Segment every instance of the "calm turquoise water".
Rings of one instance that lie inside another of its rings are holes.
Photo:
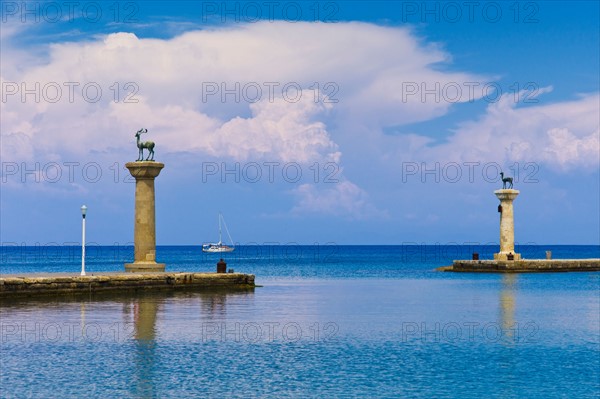
[[[505,275],[435,273],[434,268],[479,251],[482,258],[491,257],[495,247],[435,246],[299,246],[241,247],[226,258],[229,268],[255,274],[261,287],[251,291],[108,296],[73,299],[3,302],[0,306],[0,394],[1,398],[114,398],[255,397],[268,398],[303,397],[473,398],[600,398],[600,273],[572,273]],[[4,247],[1,252],[0,273],[78,271],[80,256],[76,248]],[[214,270],[217,259],[191,247],[159,247],[157,257],[172,270]],[[88,272],[122,270],[122,264],[132,258],[132,248],[89,247]],[[600,257],[600,246],[520,247],[524,257],[544,257],[544,250],[552,249],[554,257]]]

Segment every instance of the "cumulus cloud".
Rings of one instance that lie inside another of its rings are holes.
[[[84,160],[91,156],[122,156],[122,149],[132,141],[132,134],[141,127],[150,128],[148,138],[157,141],[157,153],[185,151],[239,161],[262,159],[290,162],[342,162],[343,148],[338,144],[341,137],[353,137],[354,129],[333,130],[327,126],[367,126],[375,135],[380,126],[425,120],[445,113],[451,104],[445,102],[431,103],[414,96],[407,99],[403,92],[406,83],[428,84],[485,80],[479,75],[460,72],[441,71],[438,64],[451,62],[449,55],[434,45],[423,42],[409,29],[353,22],[330,24],[300,22],[293,24],[278,22],[265,22],[186,32],[169,39],[141,39],[129,31],[70,42],[54,43],[37,50],[32,58],[11,44],[12,31],[3,40],[2,74],[0,78],[3,89],[1,132],[3,160],[44,159]],[[363,209],[366,199],[361,189],[344,176],[346,182],[329,191],[302,188],[301,210],[332,209],[326,204],[333,198],[343,199],[345,211],[362,213],[347,202],[352,198]],[[235,95],[221,95],[224,89],[242,88],[249,84],[263,88],[260,98],[250,101]],[[283,88],[288,83],[301,88],[299,101],[286,100]],[[218,87],[220,93],[208,95],[207,86]],[[23,97],[23,88],[37,91],[39,99],[30,93]]]
[[[265,22],[187,32],[169,39],[141,39],[128,31],[80,41],[55,43],[31,54],[11,45],[11,39],[19,32],[12,28],[2,38],[3,53],[0,81],[2,85],[1,156],[3,161],[54,160],[82,160],[92,157],[120,158],[133,140],[133,133],[143,126],[151,130],[147,138],[157,142],[156,153],[185,152],[237,161],[263,160],[300,163],[329,162],[343,163],[351,152],[355,160],[379,157],[385,162],[416,160],[459,162],[543,162],[559,171],[598,167],[599,125],[599,97],[597,93],[562,102],[518,107],[510,94],[489,105],[483,116],[460,123],[443,143],[425,134],[386,136],[381,132],[387,127],[426,121],[447,113],[453,103],[479,99],[483,94],[476,91],[453,102],[422,97],[422,89],[458,85],[464,89],[471,83],[485,83],[492,78],[438,67],[452,63],[450,55],[434,44],[423,42],[410,29],[352,22],[334,24]],[[296,212],[324,212],[360,215],[377,213],[368,203],[368,195],[345,174],[340,183],[328,188],[305,185],[298,187]],[[298,101],[287,99],[282,88],[289,83],[301,88]],[[263,89],[259,96],[249,102],[242,91],[246,85]],[[97,86],[102,90],[97,102],[89,101]],[[22,97],[23,88],[37,90],[38,102],[33,93]],[[47,99],[54,98],[57,87],[63,92],[55,102]],[[238,93],[223,95],[223,88]],[[407,96],[407,88],[420,91]],[[539,95],[552,89],[541,88]],[[208,88],[219,91],[210,95]]]
[[[600,153],[600,129],[593,132],[586,136],[580,137],[565,128],[555,128],[547,131],[547,145],[542,155],[542,159],[548,163],[554,163],[565,169],[569,169],[581,166],[594,168],[598,168]]]
[[[167,106],[159,108],[151,107],[145,101],[135,106],[136,112],[132,114],[126,107],[111,106],[110,116],[124,126],[151,126],[155,137],[159,136],[162,151],[176,152],[187,151],[240,161],[259,160],[306,163],[320,161],[339,162],[341,154],[328,132],[324,123],[318,120],[328,111],[325,104],[312,101],[312,96],[304,95],[298,102],[291,104],[279,97],[272,102],[262,101],[250,105],[251,116],[247,117],[240,116],[224,121],[178,105]],[[113,135],[112,140],[119,140],[118,134]]]
[[[314,119],[322,114],[326,107],[324,103],[315,103],[310,93],[305,93],[299,101],[291,105],[281,98],[272,103],[265,101],[251,105],[252,118],[235,118],[222,125],[215,133],[217,143],[212,150],[214,155],[225,153],[236,159],[244,160],[262,158],[275,155],[284,162],[296,162],[304,164],[315,161],[339,162],[341,153],[328,134],[325,124]]]
[[[400,139],[411,145],[411,151],[403,152],[402,157],[406,159],[448,162],[497,162],[507,165],[513,162],[536,162],[560,172],[566,172],[575,168],[595,170],[600,166],[600,94],[581,95],[575,100],[544,104],[542,99],[535,106],[518,107],[512,95],[506,94],[497,102],[489,105],[484,115],[477,119],[461,123],[446,141],[440,144],[433,143],[431,139],[422,135],[407,135]],[[540,92],[548,91],[548,87]]]
[[[433,46],[422,43],[408,29],[383,27],[362,23],[321,24],[309,23],[262,22],[185,33],[170,39],[141,39],[132,33],[122,32],[84,41],[55,43],[48,46],[47,57],[16,66],[11,63],[11,55],[22,52],[9,46],[2,61],[2,85],[18,83],[18,92],[2,103],[2,112],[15,116],[2,121],[2,134],[25,134],[46,151],[54,140],[67,145],[60,150],[80,154],[90,150],[77,133],[85,129],[86,142],[90,137],[96,140],[96,150],[108,151],[133,130],[147,124],[154,133],[156,141],[168,136],[169,151],[196,149],[214,155],[225,155],[246,159],[257,154],[281,154],[283,159],[313,160],[317,151],[327,160],[337,157],[333,138],[325,131],[325,111],[329,104],[310,104],[309,99],[326,95],[333,98],[337,113],[344,120],[356,120],[363,124],[393,124],[422,120],[444,113],[449,103],[432,104],[416,98],[404,102],[402,92],[404,82],[457,82],[478,80],[477,76],[464,73],[439,71],[434,65],[450,60],[447,54]],[[222,96],[223,89],[243,88],[248,83],[260,86],[264,92],[254,105],[234,95]],[[281,101],[284,87],[288,82],[303,88],[302,102]],[[29,94],[22,102],[22,85],[31,91],[38,84],[42,96],[38,102]],[[90,103],[89,97],[95,97],[96,86],[102,90],[99,101]],[[216,85],[220,92],[214,95],[207,95],[208,85]],[[59,88],[62,92],[58,101],[48,101]],[[222,144],[210,139],[218,129]],[[276,84],[272,94],[265,83]],[[80,83],[73,89],[65,85],[70,82]],[[139,103],[124,103],[125,98]]]

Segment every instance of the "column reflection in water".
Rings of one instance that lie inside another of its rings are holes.
[[[498,371],[503,377],[500,383],[503,398],[514,398],[519,397],[516,382],[518,378],[517,372],[518,368],[519,351],[521,350],[518,345],[520,325],[515,319],[517,284],[517,274],[503,274],[502,279],[499,302],[499,311],[500,315],[499,325],[502,336],[494,345],[498,345],[500,352],[498,358]]]
[[[177,330],[176,339],[184,337],[192,339],[201,339],[202,323],[208,321],[221,323],[227,321],[228,315],[227,306],[230,299],[234,308],[238,302],[248,304],[253,295],[253,291],[248,292],[213,292],[192,294],[186,293],[146,295],[126,301],[123,306],[123,325],[130,325],[133,321],[133,334],[132,339],[133,349],[132,358],[134,375],[130,386],[131,396],[138,398],[150,398],[157,397],[160,393],[157,385],[160,378],[159,364],[161,360],[157,345],[157,320],[159,314],[168,314],[168,326],[164,325],[160,327],[165,329],[160,336],[164,336],[167,341],[173,333],[173,329]]]
[[[163,302],[157,297],[140,297],[135,299],[130,304],[134,326],[134,344],[135,346],[133,356],[135,374],[134,383],[131,387],[135,391],[133,393],[135,397],[146,398],[151,398],[156,397],[155,385],[156,351],[156,324],[157,314]]]
[[[501,324],[504,341],[514,343],[518,336],[515,336],[515,331],[518,327],[515,324],[515,307],[516,305],[515,296],[517,288],[517,274],[504,274],[502,277],[502,287],[500,295],[500,302]]]

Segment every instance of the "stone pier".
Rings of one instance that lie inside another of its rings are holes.
[[[128,272],[164,272],[166,264],[156,263],[156,256],[155,210],[155,194],[154,181],[165,164],[152,161],[139,161],[137,162],[130,162],[125,165],[136,181],[135,202],[134,245],[134,262],[125,264],[125,270]]]
[[[437,269],[441,271],[464,272],[481,272],[504,273],[520,273],[543,272],[572,272],[576,271],[589,272],[600,271],[600,259],[594,258],[590,259],[553,259],[549,260],[543,259],[524,259],[513,261],[485,260],[454,260],[452,266],[442,267]]]
[[[514,244],[514,221],[513,202],[520,193],[518,190],[510,189],[502,189],[494,191],[494,193],[500,201],[500,252],[493,255],[495,260],[504,261],[508,260],[509,255],[512,254],[513,258],[512,260],[520,260],[521,258],[520,254],[515,253]]]
[[[84,276],[77,274],[58,273],[42,274],[0,275],[0,305],[3,298],[22,297],[53,296],[68,294],[83,294],[88,295],[92,293],[107,292],[120,293],[129,292],[168,291],[183,290],[202,291],[214,289],[232,290],[243,289],[255,289],[255,276],[250,274],[228,273],[162,272],[157,273],[95,273]]]

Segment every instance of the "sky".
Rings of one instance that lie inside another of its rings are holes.
[[[197,245],[217,239],[218,213],[223,213],[235,244],[434,244],[499,243],[498,201],[492,192],[502,187],[499,171],[511,176],[520,194],[515,203],[515,241],[519,244],[600,244],[600,3],[593,1],[449,2],[367,1],[277,2],[136,1],[106,2],[1,2],[0,117],[0,240],[3,245],[43,245],[81,242],[81,204],[88,206],[87,241],[103,245],[128,244],[133,240],[135,186],[124,164],[137,159],[135,131],[149,129],[142,139],[155,141],[156,160],[166,164],[156,182],[157,245]]]

